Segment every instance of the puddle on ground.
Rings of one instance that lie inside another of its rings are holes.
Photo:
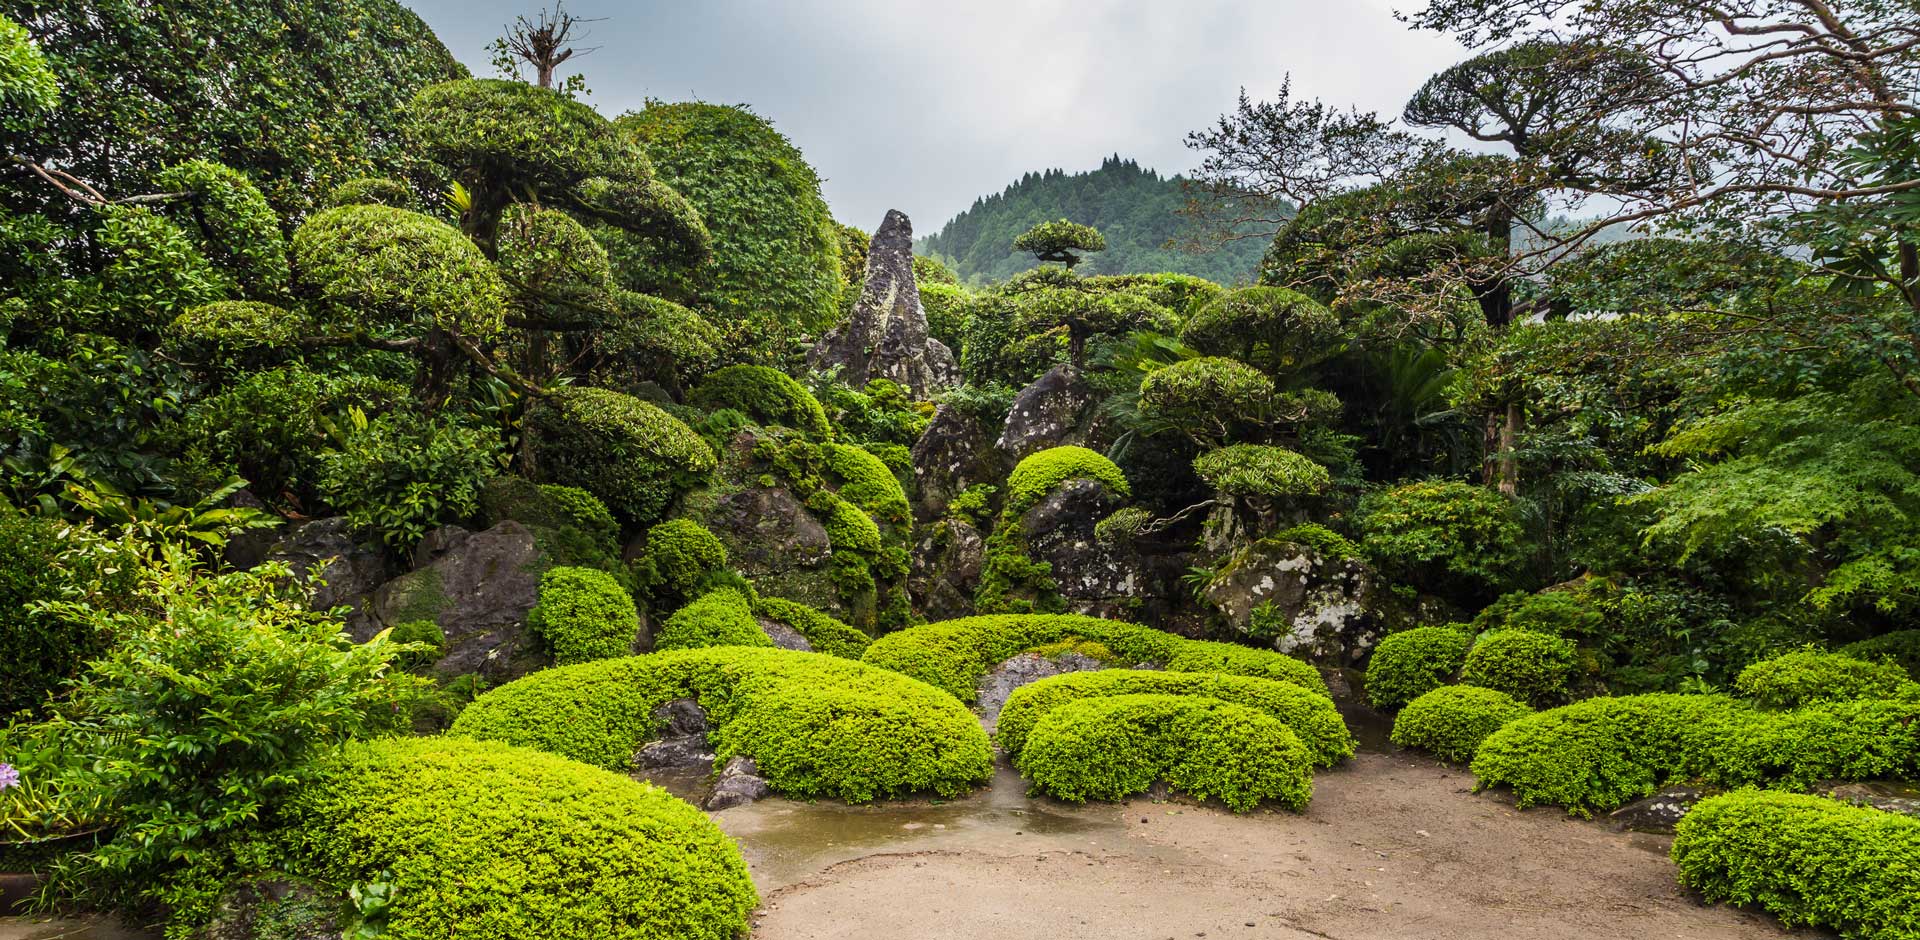
[[[1360,702],[1341,702],[1339,706],[1341,717],[1356,740],[1360,753],[1391,753],[1398,749],[1389,741],[1394,718]]]
[[[116,920],[95,917],[50,919],[42,917],[0,917],[0,940],[158,940],[160,934],[121,926]]]
[[[700,806],[711,792],[713,772],[705,766],[655,768],[628,774],[634,779],[650,783],[665,789],[671,794],[696,806]]]

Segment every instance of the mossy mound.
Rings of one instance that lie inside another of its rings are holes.
[[[1189,696],[1244,705],[1279,721],[1293,731],[1307,749],[1314,765],[1326,768],[1354,755],[1355,743],[1330,697],[1292,683],[1257,677],[1151,671],[1107,670],[1064,674],[1046,678],[1014,690],[997,719],[996,740],[1010,756],[1019,757],[1033,728],[1049,713],[1072,702],[1125,695],[1153,694]]]
[[[461,713],[452,733],[533,747],[602,767],[621,768],[658,730],[651,713],[659,705],[678,698],[694,698],[707,710],[719,762],[740,754],[752,758],[776,791],[795,797],[833,797],[856,803],[926,790],[954,796],[990,776],[990,748],[977,719],[958,702],[936,688],[895,673],[824,654],[740,647],[673,651],[544,670],[483,694]]]
[[[1280,720],[1248,706],[1188,695],[1131,694],[1071,701],[1047,712],[1035,723],[1015,764],[1036,790],[1076,803],[1091,799],[1116,800],[1145,791],[1161,779],[1174,789],[1200,799],[1218,799],[1233,810],[1245,812],[1268,800],[1296,810],[1304,807],[1311,796],[1312,756],[1305,744]]]
[[[661,789],[549,754],[500,744],[449,738],[417,738],[353,745],[326,762],[315,781],[301,789],[285,809],[307,864],[340,887],[383,879],[394,887],[383,936],[403,940],[457,936],[477,940],[518,940],[529,937],[593,937],[611,940],[658,940],[666,937],[729,940],[742,934],[758,898],[737,848],[703,813]]]
[[[1449,627],[1430,626],[1411,629],[1388,635],[1377,644],[1371,655],[1366,674],[1366,689],[1369,701],[1375,708],[1392,711],[1454,680],[1464,665],[1473,639],[1467,632]]]
[[[1533,709],[1503,692],[1472,686],[1456,685],[1435,688],[1413,699],[1397,716],[1390,736],[1394,744],[1428,750],[1444,760],[1460,763],[1470,762],[1483,741],[1508,723],[1534,713]]]
[[[1816,703],[1890,697],[1912,683],[1905,669],[1894,662],[1875,662],[1843,654],[1808,649],[1792,652],[1750,664],[1738,674],[1735,685],[1738,692],[1765,707],[1790,708]]]

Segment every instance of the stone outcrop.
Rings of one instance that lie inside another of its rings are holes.
[[[709,811],[721,810],[753,802],[772,794],[772,788],[766,780],[758,775],[757,765],[750,757],[736,756],[729,760],[719,773],[712,791],[703,804],[703,808]]]
[[[1051,576],[1060,595],[1074,612],[1131,619],[1127,610],[1142,595],[1142,558],[1128,547],[1103,545],[1095,536],[1095,525],[1122,504],[1098,482],[1083,479],[1070,481],[1056,488],[1020,517],[1029,558],[1052,565]]]
[[[696,767],[709,769],[716,756],[708,740],[709,722],[705,711],[692,698],[672,700],[656,707],[651,713],[651,718],[661,726],[660,736],[642,747],[633,757],[633,766],[643,770]]]
[[[418,556],[420,567],[379,587],[370,600],[367,619],[352,626],[357,639],[366,639],[379,629],[408,621],[430,619],[438,624],[446,637],[445,654],[434,668],[443,675],[479,674],[494,682],[508,681],[541,665],[536,643],[525,628],[526,615],[537,602],[540,577],[549,565],[531,530],[517,522],[507,521],[476,534],[457,527],[446,527],[428,535]]]
[[[1331,666],[1357,666],[1394,621],[1390,613],[1382,609],[1375,573],[1361,560],[1327,556],[1309,546],[1280,541],[1260,541],[1237,553],[1206,590],[1206,598],[1226,620],[1227,627],[1253,640],[1271,643],[1276,649]]]
[[[332,517],[302,523],[294,527],[268,548],[264,560],[288,564],[295,576],[315,585],[310,605],[314,610],[328,610],[341,605],[353,607],[358,621],[366,598],[385,580],[385,566],[380,552],[356,540],[351,523],[344,517]]]
[[[825,610],[839,609],[839,597],[830,575],[831,543],[826,529],[796,496],[783,486],[754,486],[721,496],[703,521],[727,549],[730,565],[752,580],[760,592],[797,601]]]
[[[1609,814],[1609,821],[1617,830],[1665,834],[1671,834],[1678,823],[1705,794],[1698,788],[1672,785],[1649,796],[1620,807]]]
[[[1095,392],[1079,371],[1064,363],[1053,367],[1020,392],[1011,408],[995,446],[1015,462],[1038,451],[1065,444],[1084,443],[1086,426],[1091,420],[1090,411],[1099,399]]]
[[[809,353],[808,366],[823,370],[838,367],[841,380],[858,388],[875,377],[893,380],[921,400],[960,384],[958,367],[953,352],[929,334],[913,268],[912,229],[908,216],[896,210],[889,212],[870,243],[864,288],[847,321],[826,333]]]
[[[982,484],[1000,487],[1013,467],[1013,461],[995,445],[995,431],[970,412],[950,405],[941,405],[911,451],[915,486],[913,505],[916,519],[922,522],[937,520],[946,514],[949,502],[969,486]]]
[[[914,609],[931,622],[974,614],[974,595],[978,587],[985,556],[984,537],[972,523],[963,519],[947,519],[923,531],[913,550],[908,586]]]
[[[988,672],[978,682],[978,705],[984,720],[991,726],[1014,690],[1042,679],[1071,672],[1090,671],[1106,668],[1105,664],[1081,653],[1067,652],[1050,658],[1034,651],[1014,656]]]

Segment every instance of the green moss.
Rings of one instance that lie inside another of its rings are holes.
[[[394,580],[384,589],[387,594],[386,606],[393,611],[395,622],[418,621],[423,620],[436,622],[440,613],[451,605],[451,600],[445,593],[438,570],[430,567],[410,572]]]
[[[446,643],[445,631],[434,621],[429,619],[404,621],[394,624],[390,629],[389,639],[394,643],[415,644],[421,647],[417,652],[402,654],[395,661],[407,669],[416,671],[428,668],[444,656]]]
[[[1199,799],[1218,799],[1234,811],[1246,812],[1269,800],[1295,810],[1304,808],[1311,795],[1311,756],[1294,732],[1279,720],[1245,705],[1186,695],[1129,694],[1072,701],[1045,712],[1034,725],[1014,765],[1037,790],[1068,801],[1115,800],[1148,790],[1157,780]]]
[[[1448,627],[1420,627],[1388,635],[1377,644],[1371,656],[1366,675],[1366,687],[1369,700],[1376,708],[1389,711],[1398,709],[1417,698],[1452,681],[1464,665],[1473,639],[1470,634]]]
[[[707,376],[694,390],[689,399],[690,404],[707,409],[731,408],[766,424],[786,427],[824,439],[832,434],[824,408],[814,395],[792,378],[778,370],[762,366],[736,365],[723,368]]]
[[[988,741],[976,718],[958,702],[936,688],[895,673],[824,654],[730,647],[667,652],[542,671],[484,694],[461,714],[453,733],[532,746],[599,766],[622,767],[657,730],[649,713],[662,702],[693,696],[708,713],[719,762],[737,755],[752,757],[775,790],[793,797],[832,797],[854,802],[929,790],[952,797],[989,778],[991,765]]]
[[[838,480],[838,494],[860,508],[875,520],[902,526],[911,520],[911,511],[903,488],[891,469],[877,456],[861,446],[829,443],[821,447],[826,471]]]
[[[1196,474],[1217,491],[1231,495],[1273,499],[1282,499],[1320,494],[1331,485],[1331,477],[1325,467],[1293,451],[1281,447],[1250,444],[1237,444],[1208,451],[1196,456],[1193,465]]]
[[[530,410],[528,420],[536,436],[539,464],[556,482],[581,488],[601,499],[609,509],[635,523],[652,523],[677,495],[701,481],[716,465],[714,453],[694,431],[660,408],[627,395],[600,388],[572,387],[560,389]]]
[[[1070,655],[1082,656],[1107,666],[1122,665],[1121,658],[1103,643],[1076,637],[1066,637],[1059,640],[1037,646],[1022,652],[1036,654],[1051,661]]]
[[[1132,494],[1123,472],[1106,457],[1086,448],[1075,446],[1062,446],[1039,451],[1023,459],[1010,474],[1007,483],[1008,501],[1002,517],[1012,518],[1023,514],[1064,483],[1071,480],[1086,479],[1101,483],[1115,496],[1126,497]]]
[[[658,601],[676,601],[697,596],[716,574],[726,569],[728,557],[724,544],[707,528],[689,519],[670,519],[648,530],[645,552],[635,562],[637,577],[648,593]]]
[[[858,661],[872,641],[867,635],[847,624],[804,604],[776,597],[761,596],[753,601],[753,612],[756,616],[786,624],[804,636],[814,651]]]
[[[1459,763],[1471,762],[1482,741],[1509,723],[1533,713],[1533,709],[1503,692],[1471,686],[1457,685],[1434,688],[1412,699],[1396,717],[1391,736],[1394,744],[1428,750],[1443,760]]]
[[[1741,671],[1735,682],[1737,691],[1765,707],[1790,708],[1823,702],[1890,697],[1902,688],[1913,684],[1905,670],[1895,663],[1871,662],[1845,655],[1808,649],[1788,653],[1751,664]]]
[[[590,568],[554,567],[542,574],[538,602],[528,614],[527,626],[545,639],[559,665],[630,655],[641,626],[631,597],[610,574]]]
[[[1575,644],[1570,640],[1526,630],[1502,629],[1482,635],[1470,650],[1461,671],[1461,681],[1467,684],[1500,691],[1536,706],[1564,699],[1577,662]]]
[[[703,813],[661,789],[537,751],[453,738],[423,738],[353,745],[324,763],[315,782],[303,788],[284,809],[305,864],[339,887],[385,880],[393,887],[384,936],[405,940],[455,936],[494,940],[547,936],[594,937],[610,940],[730,940],[743,933],[757,897],[738,849]]]
[[[1328,767],[1354,755],[1355,743],[1332,700],[1319,692],[1291,683],[1264,678],[1197,673],[1124,670],[1106,670],[1055,675],[1016,689],[1007,700],[996,722],[996,740],[1009,755],[1018,758],[1032,729],[1049,712],[1068,703],[1095,698],[1141,694],[1190,696],[1241,704],[1276,719],[1293,731],[1306,747],[1314,766]]]
[[[1310,548],[1327,559],[1342,560],[1356,560],[1364,557],[1360,547],[1349,539],[1321,525],[1313,523],[1302,523],[1274,533],[1261,540],[1267,543],[1286,543]]]
[[[1677,825],[1671,852],[1682,884],[1698,891],[1709,901],[1760,907],[1790,926],[1812,926],[1838,931],[1842,936],[1875,940],[1909,940],[1920,933],[1920,919],[1913,902],[1920,893],[1920,819],[1819,797],[1742,790],[1701,800]]]
[[[732,588],[722,588],[707,593],[670,616],[654,638],[655,650],[667,650],[725,646],[767,647],[774,645],[754,617],[752,600],[745,594]]]

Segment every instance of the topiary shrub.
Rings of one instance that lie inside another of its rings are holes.
[[[773,368],[750,365],[734,365],[715,371],[702,380],[689,397],[690,404],[707,409],[732,408],[767,424],[787,427],[821,438],[830,437],[831,431],[824,408],[815,396],[793,378]]]
[[[1288,682],[1327,695],[1325,682],[1313,666],[1281,653],[1222,643],[1188,640],[1163,631],[1119,621],[1077,615],[1001,614],[956,619],[908,628],[876,639],[863,656],[862,661],[921,679],[971,703],[977,696],[977,683],[991,668],[1022,652],[1067,639],[1086,640],[1105,645],[1126,664],[1157,663],[1172,671],[1254,676]]]
[[[852,626],[804,604],[776,597],[758,597],[753,603],[753,612],[756,616],[783,623],[800,633],[815,651],[858,661],[872,641],[868,636]]]
[[[1366,689],[1369,701],[1377,708],[1389,711],[1398,709],[1417,698],[1452,681],[1464,665],[1473,639],[1468,633],[1450,627],[1428,626],[1398,632],[1383,638],[1374,648],[1366,671]]]
[[[255,301],[221,301],[192,308],[174,319],[169,326],[165,344],[169,351],[197,363],[213,362],[223,355],[283,349],[291,345],[310,328],[306,318],[271,304]]]
[[[1218,442],[1232,437],[1236,428],[1264,423],[1270,415],[1277,392],[1273,379],[1254,367],[1235,360],[1216,357],[1200,357],[1180,361],[1148,373],[1139,386],[1139,409],[1141,416],[1154,423],[1184,430],[1191,435]]]
[[[189,193],[189,199],[175,213],[199,238],[202,253],[253,297],[282,296],[288,285],[289,270],[285,242],[277,215],[246,173],[208,160],[191,160],[169,167],[155,176],[153,185],[164,191]]]
[[[1905,670],[1895,663],[1866,661],[1842,654],[1807,649],[1788,653],[1750,664],[1736,678],[1736,690],[1765,707],[1790,708],[1823,702],[1889,697],[1912,682]]]
[[[1417,482],[1374,493],[1361,500],[1357,521],[1363,548],[1386,573],[1456,600],[1470,601],[1486,597],[1508,583],[1524,560],[1524,534],[1506,498],[1491,489],[1457,482]]]
[[[644,552],[635,562],[636,578],[656,600],[675,601],[698,596],[714,575],[726,569],[728,557],[724,544],[706,527],[690,519],[669,519],[649,529]]]
[[[1353,755],[1356,746],[1331,698],[1293,683],[1255,677],[1157,671],[1105,670],[1060,674],[1014,689],[996,720],[996,740],[1009,755],[1017,759],[1035,725],[1055,708],[1086,699],[1143,694],[1190,696],[1244,705],[1279,721],[1293,731],[1306,748],[1314,766],[1329,767]]]
[[[1483,634],[1473,645],[1460,672],[1462,683],[1504,692],[1519,700],[1536,705],[1564,699],[1576,662],[1576,647],[1572,641],[1547,634],[1515,629],[1502,629]]]
[[[652,523],[679,493],[699,482],[717,464],[713,452],[695,431],[658,407],[621,393],[599,388],[569,387],[558,390],[529,410],[528,421],[534,431],[539,465],[556,482],[584,489],[601,499],[611,511],[635,523]]]
[[[380,205],[354,205],[325,210],[310,217],[295,233],[291,248],[302,288],[324,311],[323,322],[351,330],[385,331],[407,326],[420,333],[429,325],[456,331],[475,341],[487,338],[502,329],[508,290],[495,269],[473,241],[453,227],[420,213]]]
[[[822,446],[821,451],[826,471],[838,480],[838,495],[857,506],[875,520],[899,526],[910,521],[911,511],[905,492],[898,479],[884,461],[862,446],[830,443]]]
[[[1021,460],[1009,476],[1007,483],[1007,501],[1003,517],[1012,518],[1023,514],[1065,482],[1078,479],[1089,479],[1100,483],[1117,497],[1130,496],[1131,491],[1124,475],[1112,461],[1097,452],[1079,446],[1062,446],[1039,451]]]
[[[1872,662],[1890,660],[1902,666],[1912,678],[1920,679],[1920,629],[1897,631],[1846,645],[1837,650],[1841,654]]]
[[[1392,742],[1401,746],[1426,749],[1445,761],[1469,763],[1483,741],[1508,723],[1533,713],[1533,709],[1503,692],[1474,686],[1457,685],[1436,687],[1411,700],[1397,716],[1391,734]]]
[[[415,203],[415,195],[405,184],[391,179],[375,177],[360,177],[343,182],[329,190],[322,201],[321,208],[332,208],[355,205],[380,205],[404,209],[411,208]]]
[[[1193,468],[1198,476],[1217,491],[1230,495],[1269,499],[1282,499],[1316,495],[1326,490],[1331,484],[1331,476],[1325,467],[1306,457],[1282,447],[1251,444],[1237,444],[1204,452],[1194,459]]]
[[[653,639],[656,651],[724,646],[773,646],[772,642],[754,617],[752,600],[744,593],[734,588],[720,588],[704,595],[671,615]]]
[[[1183,695],[1130,694],[1070,701],[1043,714],[1035,724],[1014,764],[1036,790],[1077,804],[1089,799],[1116,800],[1148,790],[1157,780],[1198,799],[1218,799],[1234,811],[1247,812],[1268,800],[1298,811],[1310,800],[1312,759],[1308,749],[1284,723],[1254,708],[1213,699]]]
[[[1272,374],[1296,372],[1337,352],[1342,336],[1339,318],[1318,301],[1290,289],[1273,287],[1248,287],[1222,293],[1198,308],[1180,331],[1180,341],[1208,355],[1227,356],[1258,366]]]
[[[1655,694],[1591,699],[1514,720],[1485,740],[1471,764],[1480,786],[1510,785],[1522,806],[1556,803],[1579,815],[1613,808],[1651,793],[1668,780],[1686,780],[1726,788],[1754,785],[1801,789],[1826,780],[1906,779],[1920,772],[1920,699],[1838,702],[1784,712],[1765,712],[1743,701],[1716,695]]]
[[[557,664],[562,665],[630,655],[641,628],[632,599],[613,577],[596,569],[559,566],[543,573],[537,602],[528,614],[527,625],[547,642]]]
[[[818,653],[729,647],[673,651],[544,670],[487,692],[463,710],[452,729],[455,734],[534,747],[599,766],[621,768],[659,730],[650,712],[669,700],[692,697],[708,712],[718,764],[738,755],[751,757],[776,791],[799,798],[828,796],[854,802],[929,790],[952,797],[991,776],[990,748],[977,719],[952,697],[924,683],[882,669]]]
[[[654,786],[538,751],[456,738],[417,738],[353,745],[323,763],[316,780],[299,791],[284,810],[304,865],[338,888],[385,881],[391,888],[382,936],[403,940],[456,936],[487,940],[553,936],[646,940],[668,937],[730,940],[742,934],[758,899],[737,847],[700,811]]]
[[[1839,931],[1843,936],[1871,940],[1907,940],[1920,935],[1920,910],[1913,902],[1920,894],[1920,819],[1815,796],[1745,790],[1702,799],[1678,823],[1670,853],[1679,870],[1680,883],[1699,891],[1708,901],[1757,906],[1780,918],[1785,925],[1822,927]]]

